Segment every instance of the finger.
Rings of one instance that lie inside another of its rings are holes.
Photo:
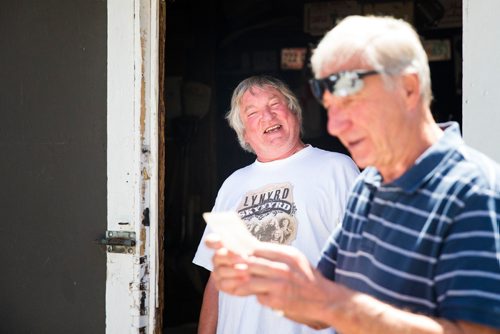
[[[222,279],[218,278],[214,280],[215,285],[217,289],[226,293],[234,295],[245,295],[243,291],[238,291],[239,287],[243,284],[244,284],[247,279],[248,278],[242,277],[235,277],[231,278],[224,278]]]
[[[272,260],[263,257],[253,256],[249,257],[246,262],[248,266],[248,270],[252,275],[274,279],[281,279],[289,282],[298,281],[306,281],[312,279],[314,276],[314,271],[304,256],[293,257],[292,254],[283,254],[279,253],[281,250],[277,252],[271,251],[266,251],[264,255],[271,254]],[[264,252],[258,254],[262,255]]]
[[[252,275],[263,278],[277,279],[281,279],[289,277],[291,271],[290,267],[287,263],[268,260],[269,259],[258,257],[252,256],[248,258],[246,263],[248,268],[248,272]]]
[[[243,295],[254,295],[269,294],[273,289],[276,285],[269,279],[253,277],[252,276],[247,278],[243,283],[243,281],[237,286],[235,290],[234,290],[236,294]]]
[[[216,250],[213,256],[212,261],[214,265],[214,267],[223,266],[233,266],[237,264],[244,264],[246,263],[246,259],[239,255],[233,252],[232,252],[225,248],[218,248],[220,249]]]
[[[254,258],[264,259],[273,263],[281,263],[281,265],[270,265],[266,268],[264,261],[254,261],[263,265],[263,267],[257,267],[253,270],[262,270],[261,274],[270,273],[268,274],[273,275],[271,268],[275,269],[274,274],[290,278],[297,277],[312,279],[314,275],[313,271],[314,271],[304,254],[297,249],[289,246],[277,245],[273,245],[270,247],[260,248],[254,252]]]
[[[214,268],[213,273],[215,280],[234,279],[245,279],[250,276],[246,264],[236,264],[230,266],[224,265],[220,265]]]
[[[217,268],[212,272],[212,276],[214,280],[215,286],[220,290],[226,293],[240,295],[238,296],[249,295],[244,293],[244,291],[237,291],[238,287],[246,283],[249,279],[249,275],[245,268],[245,264],[238,264],[234,266],[221,266]]]
[[[254,256],[264,258],[273,261],[281,262],[289,264],[298,262],[296,261],[303,256],[296,248],[289,246],[285,245],[273,244],[266,244],[265,247],[262,247],[255,250],[253,254]]]
[[[207,246],[208,247],[212,249],[218,249],[223,247],[223,245],[221,239],[219,235],[215,233],[209,233],[205,238],[205,243]]]

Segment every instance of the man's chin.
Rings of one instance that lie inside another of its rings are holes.
[[[358,167],[358,168],[363,169],[371,165],[372,165],[369,161],[365,156],[358,156],[355,154],[351,153],[351,157]]]

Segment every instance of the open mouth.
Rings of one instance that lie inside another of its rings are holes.
[[[268,128],[264,131],[265,134],[274,132],[280,129],[281,127],[281,125],[277,124],[279,125],[275,125]]]

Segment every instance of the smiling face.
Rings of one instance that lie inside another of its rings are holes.
[[[271,87],[260,88],[254,86],[243,94],[240,104],[240,115],[244,128],[244,139],[252,148],[256,154],[259,161],[264,162],[287,158],[305,146],[300,139],[300,125],[296,115],[289,110],[286,98],[277,90]]]

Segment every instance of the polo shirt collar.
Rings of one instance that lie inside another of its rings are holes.
[[[439,168],[440,164],[446,162],[448,156],[454,152],[459,145],[463,144],[458,123],[454,122],[449,122],[438,124],[444,131],[444,135],[434,144],[430,147],[416,160],[414,165],[400,177],[392,182],[383,186],[392,187],[396,187],[407,193],[414,192],[434,175],[435,171]],[[366,175],[365,182],[374,187],[380,187],[382,182],[382,176],[373,166],[366,169]]]

